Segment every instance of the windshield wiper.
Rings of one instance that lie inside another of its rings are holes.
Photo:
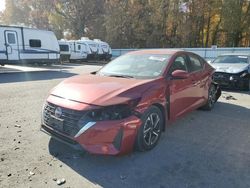
[[[105,75],[111,77],[125,78],[135,78],[133,76],[127,75],[117,75],[113,74],[115,75],[111,74],[112,75]]]

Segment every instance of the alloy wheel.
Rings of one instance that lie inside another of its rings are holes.
[[[149,146],[154,145],[157,141],[160,135],[161,130],[160,119],[159,115],[156,113],[153,113],[149,114],[145,122],[143,132],[144,140],[145,144]]]

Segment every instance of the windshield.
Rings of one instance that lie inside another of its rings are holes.
[[[248,62],[248,58],[247,56],[233,55],[228,55],[226,56],[220,56],[216,59],[215,59],[213,63],[230,63],[234,64],[243,63],[247,64]]]
[[[101,75],[108,76],[120,76],[138,78],[143,79],[147,79],[159,77],[163,72],[168,63],[169,55],[162,55],[156,54],[158,55],[148,54],[130,54],[128,55],[124,55],[112,61],[99,71],[100,76]]]

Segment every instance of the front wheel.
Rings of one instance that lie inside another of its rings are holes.
[[[136,141],[136,149],[139,151],[144,151],[153,149],[156,146],[159,139],[161,135],[163,124],[163,115],[161,111],[158,107],[154,106],[152,106],[143,114],[142,121],[143,123],[138,131]]]

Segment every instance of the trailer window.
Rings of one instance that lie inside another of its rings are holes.
[[[15,44],[16,42],[15,38],[15,34],[13,33],[8,33],[7,36],[9,45],[10,44]]]
[[[60,45],[60,51],[69,51],[69,45],[61,45],[60,43],[59,47]]]
[[[30,47],[41,47],[41,40],[34,39],[30,39],[29,42]]]

